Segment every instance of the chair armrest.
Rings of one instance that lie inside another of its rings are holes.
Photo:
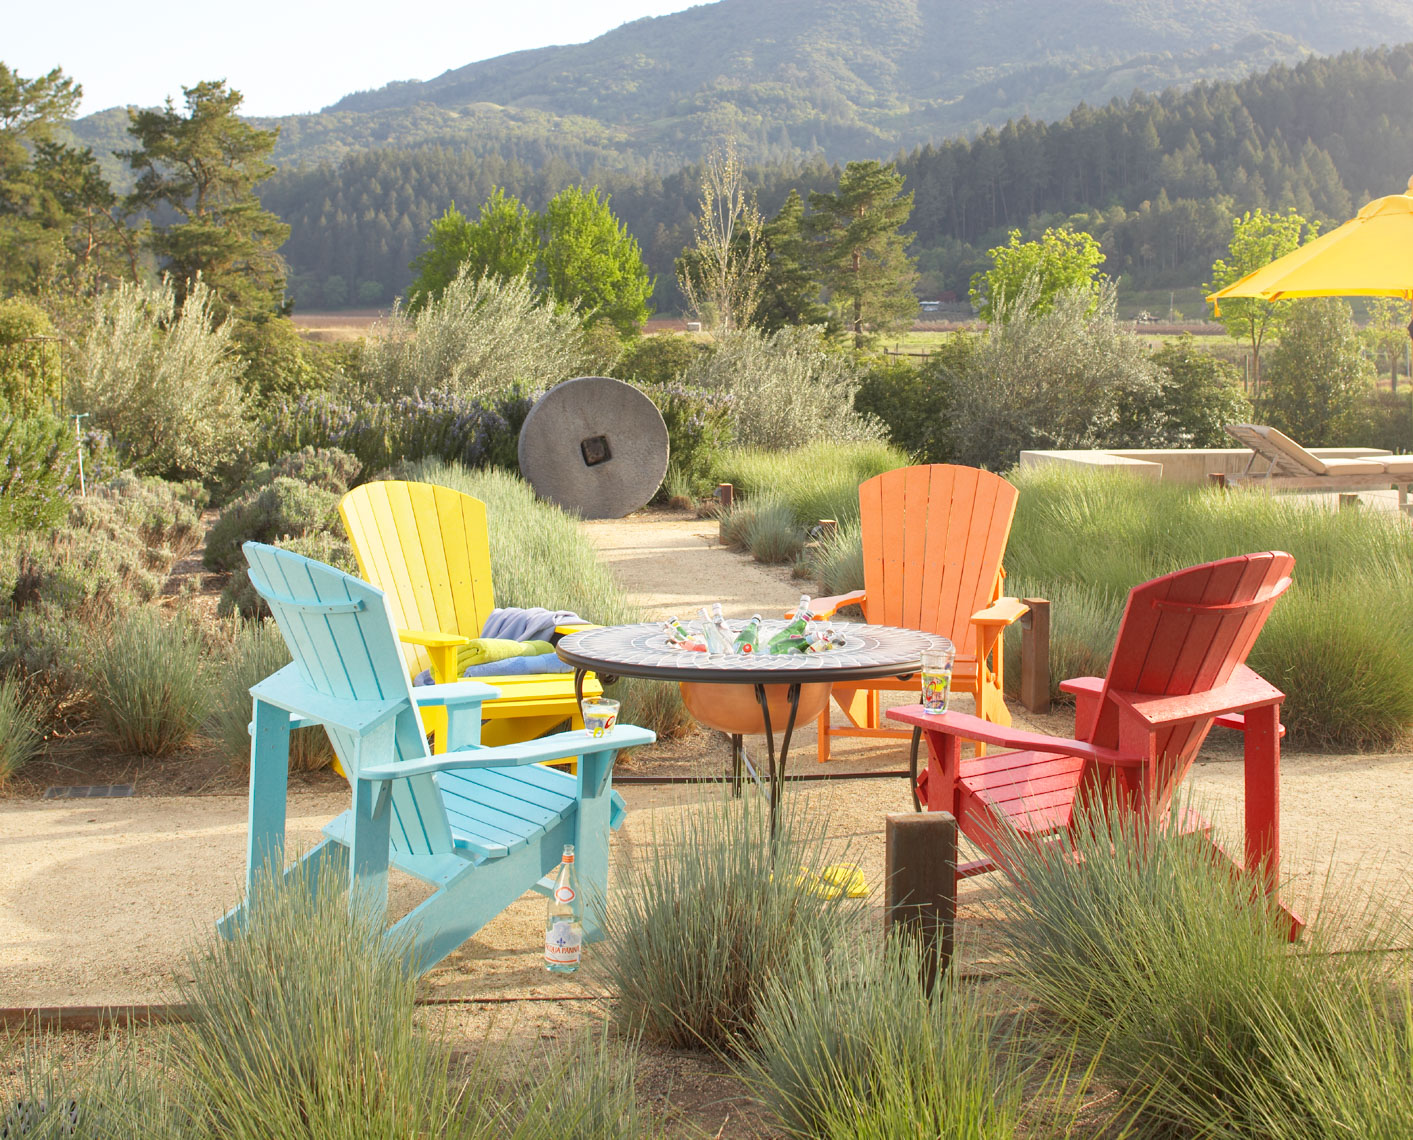
[[[413,687],[413,694],[419,707],[437,706],[454,707],[471,703],[479,704],[499,698],[500,690],[478,681],[464,680],[437,684]]]
[[[995,600],[990,606],[973,614],[970,619],[973,624],[1003,626],[1012,624],[1029,611],[1029,607],[1014,598],[1002,597]]]
[[[586,631],[601,628],[601,626],[593,623],[584,622],[583,623],[560,625],[555,627],[554,633],[558,635],[567,635],[573,633]]]
[[[1060,682],[1059,689],[1064,692],[1079,696],[1098,696],[1102,689],[1105,679],[1097,677],[1077,677]]]
[[[615,751],[649,744],[656,740],[655,732],[636,726],[619,724],[606,736],[592,737],[584,730],[571,730],[527,742],[490,747],[479,747],[446,753],[438,757],[362,768],[358,778],[373,781],[400,779],[446,771],[521,766],[611,750]]]
[[[468,637],[454,634],[449,634],[437,631],[429,631],[406,629],[397,629],[397,635],[400,641],[407,643],[431,648],[450,647],[458,647],[468,644],[472,639]]]
[[[1062,738],[1020,730],[998,725],[967,714],[949,712],[940,714],[927,712],[920,705],[888,709],[886,716],[927,730],[963,738],[1053,755],[1072,755],[1109,765],[1139,766],[1142,758],[1127,757],[1116,751],[1073,739]]]
[[[1284,694],[1246,666],[1238,666],[1226,684],[1204,692],[1174,696],[1153,696],[1110,689],[1110,696],[1122,706],[1134,713],[1151,726],[1163,725],[1220,716],[1270,704],[1277,704],[1284,699]]]
[[[811,613],[816,617],[828,617],[834,615],[838,609],[851,604],[861,604],[866,598],[866,590],[856,590],[841,595],[812,599],[810,607]],[[786,612],[784,616],[789,619],[794,619],[795,613],[793,609]]]

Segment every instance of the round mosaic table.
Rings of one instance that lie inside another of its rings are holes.
[[[582,698],[583,676],[592,669],[605,682],[624,676],[679,682],[687,690],[698,685],[752,685],[767,749],[767,775],[771,828],[773,833],[791,737],[795,728],[803,688],[891,676],[905,677],[919,671],[923,651],[952,651],[952,642],[940,636],[902,628],[846,623],[832,627],[844,638],[843,646],[827,652],[804,654],[710,654],[673,648],[660,622],[592,629],[564,636],[556,645],[559,657],[575,668],[576,697]],[[743,765],[749,766],[744,754],[741,729],[732,733],[731,781],[739,793]],[[782,689],[787,712],[777,758],[771,711],[772,702],[779,709]],[[762,645],[787,623],[782,621],[762,621]],[[735,634],[747,623],[736,621],[727,623]],[[689,630],[697,631],[700,623],[688,623]]]

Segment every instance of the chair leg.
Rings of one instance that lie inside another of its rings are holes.
[[[611,773],[615,752],[598,752],[583,755],[578,762],[579,799],[574,826],[575,859],[576,871],[583,897],[583,936],[586,943],[603,938],[602,922],[607,901],[611,804]]]
[[[817,751],[817,760],[822,763],[829,761],[831,748],[830,725],[830,718],[831,707],[827,702],[825,707],[817,719],[818,744]]]
[[[350,906],[369,905],[382,914],[386,911],[390,838],[391,807],[384,796],[381,804],[374,784],[370,781],[359,779],[354,781],[352,845],[349,860]]]

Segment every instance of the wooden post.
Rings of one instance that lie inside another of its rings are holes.
[[[836,520],[832,519],[820,519],[818,522],[818,541],[825,544],[830,543],[834,540],[837,534],[838,525]]]
[[[1341,510],[1349,508],[1358,508],[1360,504],[1360,499],[1358,493],[1340,493],[1338,496],[1338,505]]]
[[[1227,489],[1227,474],[1220,472],[1209,472],[1209,484],[1224,490]]]
[[[719,505],[719,542],[725,543],[725,519],[732,509],[734,498],[734,486],[729,483],[720,483],[717,488],[716,494]]]
[[[1023,598],[1021,602],[1030,608],[1020,619],[1022,634],[1020,695],[1022,705],[1030,712],[1042,714],[1050,712],[1050,665],[1049,660],[1050,604],[1048,600],[1037,598]]]
[[[885,911],[888,934],[904,929],[918,938],[923,948],[926,980],[929,991],[951,962],[956,914],[957,821],[949,812],[887,814],[886,818]]]

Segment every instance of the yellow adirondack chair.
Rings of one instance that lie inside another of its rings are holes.
[[[363,577],[385,593],[411,674],[430,668],[435,683],[455,681],[457,650],[479,634],[494,605],[485,503],[472,497],[442,486],[400,481],[375,481],[360,486],[345,494],[338,508]],[[491,746],[533,740],[569,718],[575,728],[584,727],[570,672],[476,678],[500,690],[501,697],[483,705],[482,743]],[[423,720],[434,735],[434,752],[445,749],[445,716],[424,715]],[[590,673],[583,684],[585,697],[602,695],[602,686]]]
[[[1010,716],[1004,702],[1001,640],[1004,629],[1028,611],[1017,599],[1002,597],[1003,558],[1019,492],[1000,476],[973,468],[938,464],[895,469],[865,481],[859,488],[865,589],[829,598],[816,599],[811,608],[823,617],[850,603],[862,606],[866,622],[921,630],[950,638],[957,650],[952,690],[973,695],[978,717],[996,724],[1010,725]],[[831,736],[906,737],[909,732],[884,727],[880,714],[880,691],[919,691],[919,677],[889,678],[833,686],[832,695],[852,724],[831,727],[828,706],[819,718],[819,760],[828,760]]]

